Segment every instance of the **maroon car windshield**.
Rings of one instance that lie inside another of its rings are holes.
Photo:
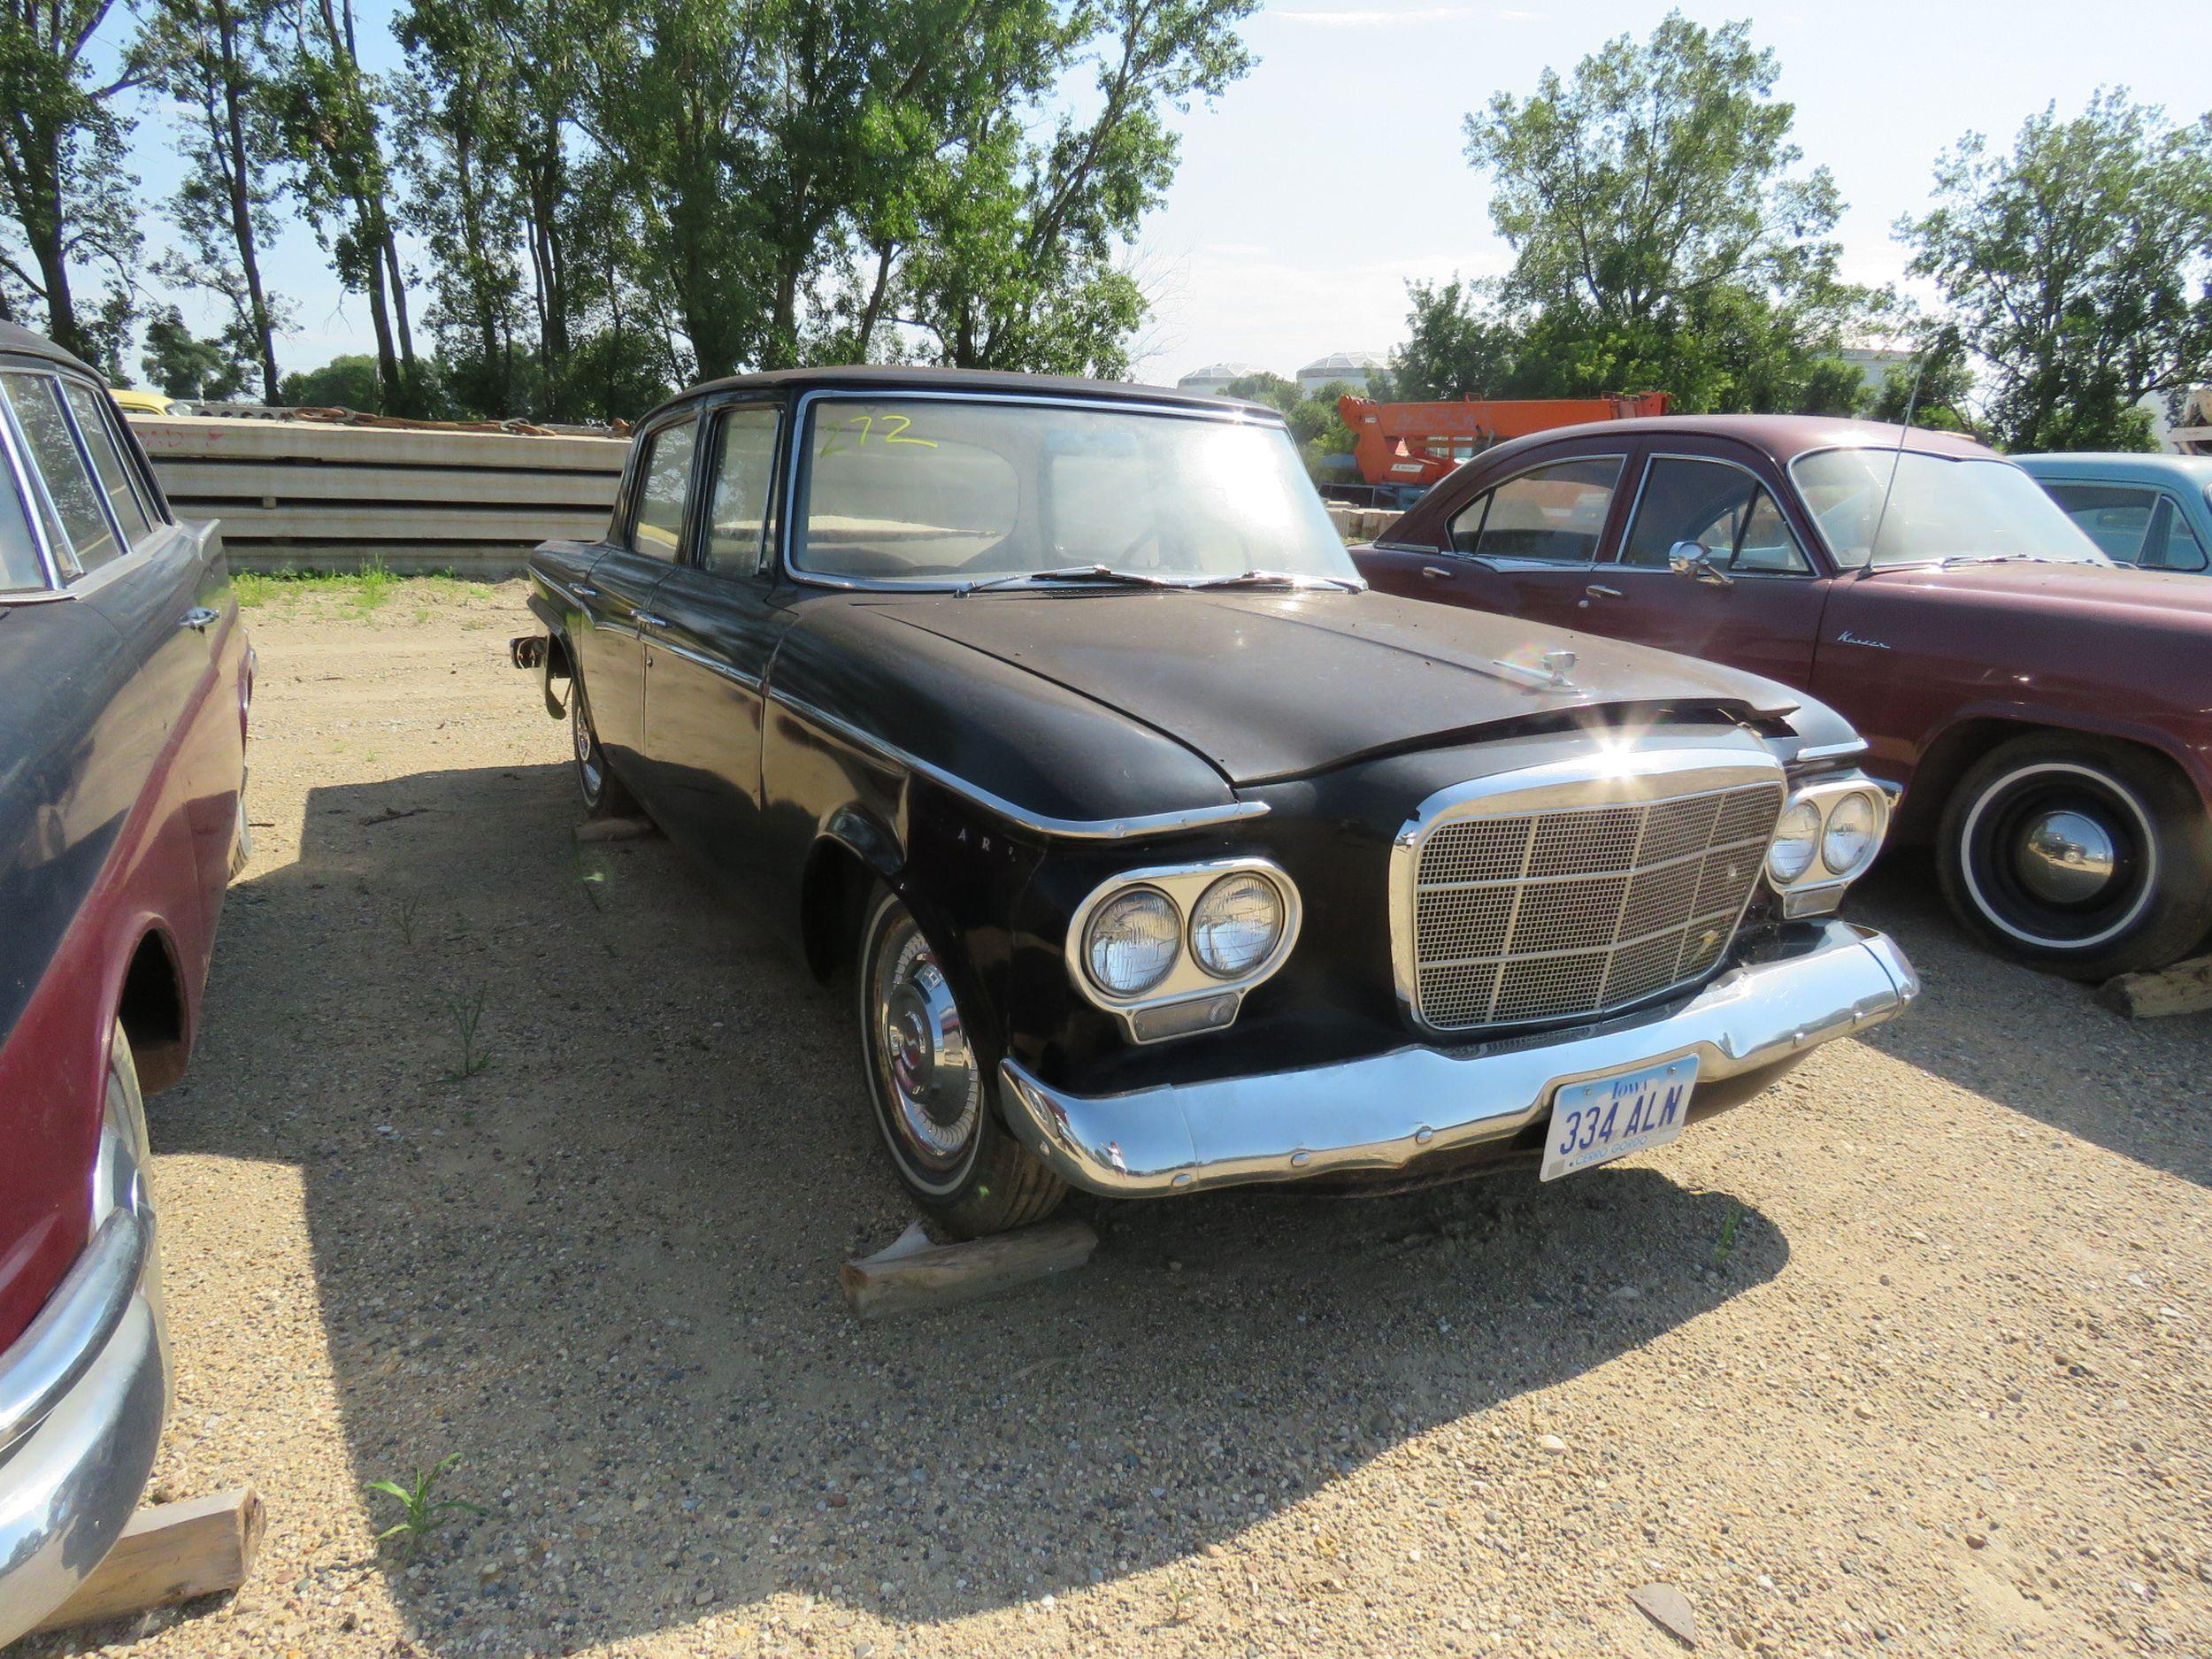
[[[2018,558],[2094,565],[2109,562],[2032,478],[2007,461],[1855,447],[1808,452],[1791,462],[1791,473],[1839,567],[1913,565],[1950,559]]]

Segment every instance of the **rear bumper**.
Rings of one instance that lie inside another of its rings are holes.
[[[100,1563],[139,1504],[167,1414],[171,1376],[154,1219],[142,1175],[142,1143],[110,1125],[103,1141],[98,1184],[115,1199],[85,1249],[30,1327],[0,1357],[0,1646],[35,1627],[72,1594]]]
[[[1490,1142],[1508,1142],[1544,1115],[1559,1087],[1694,1053],[1699,1059],[1699,1087],[1780,1070],[1821,1044],[1893,1019],[1919,995],[1919,979],[1901,949],[1884,935],[1838,921],[1807,926],[1789,950],[1723,974],[1680,1006],[1571,1033],[1453,1049],[1414,1046],[1337,1064],[1097,1096],[1080,1096],[1046,1085],[1010,1058],[1000,1065],[1002,1101],[1015,1134],[1061,1178],[1092,1193],[1145,1197],[1236,1184],[1396,1171]]]

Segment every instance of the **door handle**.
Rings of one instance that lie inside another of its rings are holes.
[[[1457,573],[1450,569],[1434,565],[1423,565],[1420,573],[1424,578],[1432,580],[1452,580]]]
[[[641,626],[655,627],[664,627],[668,626],[667,619],[649,611],[640,610],[633,612],[633,619]]]
[[[580,582],[572,586],[572,592],[578,596],[588,599],[598,597],[599,591],[595,587]]]
[[[215,610],[196,606],[187,611],[180,619],[179,626],[200,633],[204,633],[219,620],[219,613]]]
[[[1586,594],[1592,597],[1618,598],[1623,596],[1622,591],[1609,586],[1593,583],[1586,588]]]

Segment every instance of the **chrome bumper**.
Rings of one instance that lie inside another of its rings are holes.
[[[1148,1196],[1234,1184],[1399,1170],[1416,1160],[1514,1136],[1548,1110],[1554,1092],[1563,1086],[1694,1053],[1701,1085],[1783,1064],[1822,1044],[1893,1019],[1920,994],[1919,979],[1901,949],[1885,935],[1838,921],[1819,925],[1809,946],[1780,958],[1728,971],[1671,1012],[1619,1020],[1548,1042],[1540,1038],[1455,1049],[1417,1046],[1320,1067],[1085,1097],[1047,1086],[1010,1058],[1001,1064],[1002,1100],[1013,1131],[1033,1152],[1070,1184],[1102,1195]]]
[[[32,1325],[0,1357],[0,1647],[35,1627],[63,1603],[97,1567],[135,1509],[150,1474],[167,1411],[171,1376],[153,1213],[142,1178],[143,1141],[111,1121],[104,1134],[96,1186],[111,1200],[87,1246]]]

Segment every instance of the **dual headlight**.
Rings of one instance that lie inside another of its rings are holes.
[[[1121,1015],[1139,1041],[1218,1027],[1233,1020],[1243,993],[1275,972],[1294,941],[1300,920],[1296,890],[1282,870],[1263,860],[1228,860],[1126,872],[1096,890],[1078,908],[1069,939],[1070,970],[1090,1001]],[[1187,1007],[1185,1016],[1162,1010]]]
[[[1856,775],[1810,785],[1794,793],[1779,818],[1764,864],[1770,883],[1782,894],[1839,886],[1863,873],[1881,845],[1888,820],[1888,801],[1881,789],[1862,776]]]

